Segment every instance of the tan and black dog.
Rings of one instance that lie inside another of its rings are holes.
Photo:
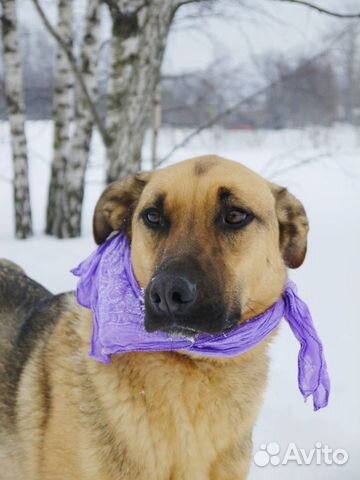
[[[252,456],[252,431],[262,400],[268,370],[267,341],[238,358],[217,359],[181,353],[133,353],[115,356],[111,365],[106,366],[89,358],[88,354],[92,330],[91,313],[77,304],[73,294],[54,295],[30,279],[16,266],[2,262],[0,273],[0,479],[6,480],[239,480],[247,478]],[[297,268],[305,257],[308,225],[303,206],[287,190],[270,183],[241,165],[213,155],[193,159],[153,172],[140,174],[109,186],[98,202],[94,216],[94,233],[96,242],[101,245],[113,230],[125,230],[131,239],[134,272],[146,293],[146,327],[148,331],[165,330],[186,336],[190,332],[222,332],[268,309],[281,295],[286,277],[286,266]]]

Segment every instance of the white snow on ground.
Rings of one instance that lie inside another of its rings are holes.
[[[300,132],[291,130],[270,132],[220,131],[204,132],[188,146],[176,152],[172,161],[176,161],[199,154],[216,153],[239,161],[268,176],[280,168],[284,171],[271,179],[286,186],[304,202],[310,221],[311,229],[307,259],[303,267],[290,273],[298,285],[301,295],[310,305],[317,328],[324,343],[332,384],[331,397],[329,407],[314,414],[310,401],[305,405],[297,389],[297,359],[298,345],[285,322],[272,348],[271,375],[263,409],[255,429],[254,452],[264,443],[276,442],[281,446],[280,458],[291,441],[300,449],[311,450],[317,441],[334,449],[345,448],[350,458],[344,466],[330,465],[298,465],[294,462],[285,465],[260,467],[253,465],[250,478],[256,480],[264,479],[293,480],[308,478],[313,480],[341,478],[347,480],[357,479],[360,471],[360,377],[359,372],[360,358],[360,228],[359,133],[348,127],[339,127],[327,130],[315,129]],[[12,177],[7,123],[0,123],[0,257],[6,257],[20,263],[31,276],[55,292],[75,288],[75,281],[68,271],[93,250],[94,244],[91,238],[91,217],[94,204],[102,189],[102,151],[99,141],[95,138],[87,182],[84,218],[84,238],[62,241],[49,238],[41,234],[44,225],[45,207],[51,150],[51,124],[46,122],[30,122],[27,127],[30,155],[32,199],[36,236],[29,241],[16,241],[13,237],[13,213],[11,185],[6,181]],[[187,133],[179,130],[166,130],[162,132],[160,150],[162,156]],[[290,170],[284,168],[303,159],[308,160],[304,166]],[[146,145],[144,153],[146,159],[150,148]]]

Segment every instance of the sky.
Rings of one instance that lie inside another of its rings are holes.
[[[336,19],[299,5],[294,5],[276,0],[217,0],[211,15],[198,17],[198,5],[189,5],[181,7],[176,15],[174,24],[170,33],[164,59],[163,74],[176,74],[205,69],[214,62],[225,61],[233,67],[248,66],[266,53],[293,55],[321,49],[325,36],[343,28],[345,20]],[[43,28],[32,5],[32,0],[20,0],[19,14],[20,20],[33,30]],[[360,0],[312,0],[318,5],[341,12],[360,12]],[[42,0],[42,4],[52,21],[56,22],[56,0]],[[86,0],[75,0],[75,16],[81,18],[86,4]],[[103,25],[103,34],[104,40],[108,37],[109,25],[105,18]]]
[[[342,29],[346,20],[336,19],[299,5],[293,5],[275,0],[251,0],[239,1],[219,0],[216,10],[217,14],[209,18],[194,20],[190,21],[185,19],[197,8],[191,7],[182,7],[178,14],[174,28],[170,35],[169,42],[165,56],[163,69],[165,73],[184,72],[205,68],[215,60],[220,60],[225,58],[234,65],[250,62],[267,52],[288,54],[295,53],[306,53],[320,47],[326,37],[332,32]],[[322,0],[315,0],[317,5],[340,12],[360,12],[360,0]]]

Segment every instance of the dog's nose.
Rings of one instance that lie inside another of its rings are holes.
[[[150,299],[154,309],[160,313],[182,314],[187,312],[191,307],[195,301],[197,294],[196,284],[191,281],[187,278],[183,276],[177,276],[173,277],[168,275],[159,275],[153,279],[149,293]]]

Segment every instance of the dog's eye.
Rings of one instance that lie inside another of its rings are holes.
[[[158,210],[154,208],[152,208],[145,211],[142,216],[144,221],[146,225],[152,228],[160,227],[160,226],[164,225],[164,218]]]
[[[241,228],[248,224],[254,218],[252,214],[244,210],[238,209],[231,209],[223,214],[223,223],[227,226],[231,227],[232,228]]]

